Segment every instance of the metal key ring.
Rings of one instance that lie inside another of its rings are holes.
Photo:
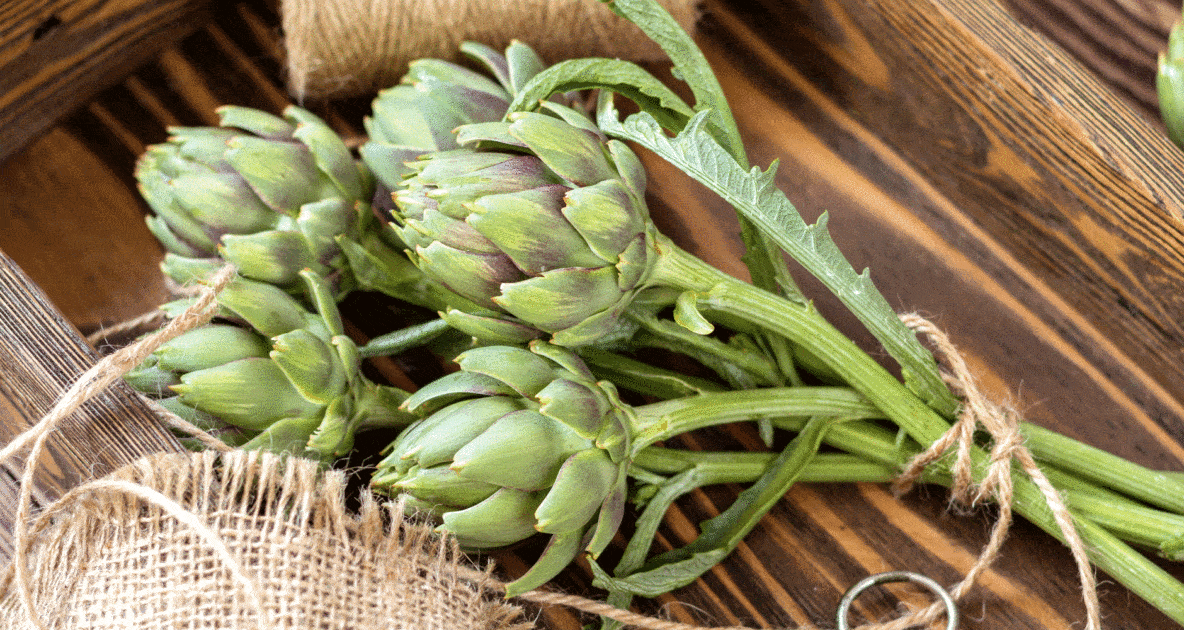
[[[881,584],[896,582],[912,582],[923,586],[939,597],[946,609],[947,622],[945,630],[956,630],[958,623],[958,615],[955,603],[950,594],[939,584],[933,580],[923,575],[907,571],[893,571],[870,576],[857,583],[848,590],[841,599],[837,614],[837,625],[836,630],[849,630],[847,619],[850,608],[856,598],[870,587]]]

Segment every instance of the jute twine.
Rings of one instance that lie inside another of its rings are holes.
[[[298,100],[366,95],[395,84],[406,71],[410,60],[428,57],[459,61],[458,46],[465,41],[475,41],[503,50],[514,38],[526,42],[550,63],[578,57],[611,57],[643,62],[664,59],[662,51],[635,26],[617,16],[599,0],[333,0],[284,0],[281,6],[289,89]],[[693,30],[698,14],[695,0],[660,0],[662,4],[687,31]]]
[[[259,570],[275,553],[249,555],[262,543],[255,541],[242,550],[244,529],[228,529],[219,517],[248,518],[247,532],[274,531],[274,526],[258,520],[268,514],[302,514],[293,521],[301,537],[308,537],[307,523],[329,524],[315,531],[317,537],[332,534],[329,541],[317,540],[336,549],[354,539],[372,539],[378,516],[372,497],[365,497],[361,516],[346,527],[340,472],[323,473],[313,462],[235,451],[206,435],[213,450],[191,457],[189,465],[206,471],[222,460],[221,474],[239,481],[211,495],[214,473],[190,471],[184,478],[167,475],[188,469],[179,461],[168,463],[159,458],[143,460],[109,476],[79,486],[46,509],[30,527],[31,491],[35,466],[47,438],[59,422],[170,339],[208,321],[216,311],[216,295],[235,275],[229,264],[215,275],[190,308],[157,332],[102,359],[78,379],[40,422],[0,450],[0,462],[29,446],[14,529],[14,560],[0,585],[14,582],[26,625],[10,625],[46,630],[32,586],[46,564],[46,549],[38,551],[38,576],[29,571],[29,557],[35,536],[58,526],[47,545],[50,553],[72,549],[97,534],[93,523],[88,525],[68,508],[76,503],[87,503],[100,518],[100,528],[133,497],[138,531],[144,527],[143,507],[151,506],[199,539],[198,547],[211,552],[247,600],[242,609],[250,612],[254,628],[295,627],[276,623],[276,610],[286,611],[288,603],[264,601],[264,594],[309,579],[286,565],[263,575]],[[950,368],[948,379],[966,400],[958,421],[944,437],[910,463],[894,487],[903,493],[919,478],[925,466],[955,450],[953,500],[972,506],[992,497],[1000,509],[988,543],[965,578],[950,590],[955,599],[962,597],[996,558],[1012,521],[1012,459],[1040,488],[1077,562],[1088,615],[1087,630],[1100,629],[1095,579],[1067,508],[1022,443],[1016,412],[988,401],[979,390],[968,366],[943,332],[918,315],[902,315],[907,326],[928,336]],[[416,563],[427,553],[447,568],[447,580],[418,584],[421,589],[444,589],[451,598],[457,588],[453,578],[474,586],[476,593],[504,593],[508,585],[467,564],[446,541],[428,542],[431,527],[417,527],[404,520],[401,507],[390,507],[394,529],[382,540],[399,542]],[[560,605],[651,630],[693,630],[703,627],[636,614],[579,596],[536,590],[517,597],[541,605]],[[973,433],[981,425],[994,439],[987,475],[975,485],[970,457]],[[859,630],[899,630],[932,621],[943,612],[940,602],[892,621],[861,626]],[[480,628],[520,628],[512,620],[521,610],[487,602],[491,608],[481,608]],[[200,437],[203,432],[157,406],[164,422]],[[67,556],[49,563],[69,570],[85,564]],[[358,559],[351,554],[343,567],[334,566],[329,575],[357,569]],[[201,626],[186,619],[187,627],[226,627],[224,610],[212,625]],[[161,518],[157,518],[147,540],[160,540]],[[289,497],[276,504],[250,498],[259,495]],[[319,550],[315,558],[300,558],[299,565],[326,561]],[[231,510],[217,501],[228,498],[243,502]],[[314,518],[309,505],[329,505]],[[104,590],[97,606],[109,605],[110,593]],[[331,589],[317,595],[332,598],[341,594]],[[204,494],[185,484],[193,480],[203,489]],[[373,563],[392,555],[365,556]],[[157,593],[168,585],[156,584],[147,590]],[[296,489],[329,487],[309,494]],[[135,539],[132,549],[143,549],[144,541]],[[152,568],[151,574],[159,581],[161,569]],[[731,625],[717,630],[750,630]],[[453,619],[443,627],[459,628]],[[425,575],[418,564],[412,574]],[[95,501],[107,501],[95,512]],[[473,610],[472,602],[458,606]],[[184,557],[193,555],[192,543]],[[258,485],[243,485],[252,478]],[[174,578],[186,580],[189,572]]]

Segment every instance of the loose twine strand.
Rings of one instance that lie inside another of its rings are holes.
[[[964,403],[957,423],[927,450],[914,458],[893,486],[898,493],[906,492],[920,477],[925,467],[954,449],[952,500],[972,507],[991,497],[998,503],[1000,513],[984,549],[963,580],[950,589],[953,599],[960,599],[997,557],[1012,521],[1013,484],[1011,470],[1013,458],[1040,489],[1077,563],[1088,618],[1086,630],[1100,630],[1100,614],[1095,581],[1081,538],[1064,503],[1023,444],[1015,411],[986,400],[964,360],[947,336],[931,322],[912,313],[900,317],[913,330],[926,334],[952,370],[946,379],[963,394]],[[0,450],[0,463],[31,444],[22,479],[14,530],[14,579],[29,620],[39,630],[47,630],[35,609],[29,568],[24,560],[30,549],[29,527],[32,487],[36,464],[50,434],[63,419],[137,365],[166,342],[209,321],[217,311],[216,297],[236,274],[233,265],[226,265],[211,278],[192,306],[157,332],[98,361],[64,393],[52,409],[35,425]],[[262,621],[267,618],[258,583],[241,565],[215,531],[170,498],[140,484],[100,479],[82,485],[62,497],[47,513],[60,511],[62,507],[84,496],[104,492],[131,494],[155,505],[198,533],[218,554],[230,574],[250,598]],[[515,596],[535,604],[563,606],[649,630],[700,630],[705,627],[638,614],[580,596],[537,590]],[[986,477],[976,486],[973,480],[973,466],[970,456],[975,428],[981,424],[994,440]],[[945,610],[941,602],[891,621],[861,626],[856,630],[898,630],[933,621]],[[233,449],[155,403],[152,409],[166,425],[197,437],[210,447],[225,452]],[[505,593],[508,586],[485,572],[458,565],[457,576],[478,584],[489,592]],[[744,626],[714,626],[713,630],[752,630]],[[802,625],[798,630],[814,630],[814,626]]]
[[[136,343],[106,356],[85,372],[70,386],[53,407],[38,423],[18,436],[0,451],[0,463],[27,447],[31,448],[22,475],[13,535],[14,545],[14,574],[19,596],[33,625],[40,630],[45,630],[34,604],[29,568],[25,560],[30,544],[28,528],[32,503],[32,491],[37,463],[48,439],[59,423],[86,402],[103,391],[126,373],[141,363],[162,344],[189,330],[208,322],[217,311],[216,296],[230,281],[235,273],[234,265],[226,265],[211,278],[209,285],[190,308],[157,332]]]

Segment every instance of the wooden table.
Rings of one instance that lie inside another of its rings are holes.
[[[778,182],[808,219],[828,210],[832,234],[857,268],[865,267],[896,309],[927,314],[952,335],[994,398],[1012,400],[1027,419],[1150,466],[1184,471],[1184,156],[1168,143],[1154,117],[1153,68],[1178,8],[1163,0],[1014,0],[1003,5],[965,0],[718,0],[710,3],[698,38],[728,92],[755,165],[780,159]],[[213,107],[227,102],[278,111],[285,103],[274,6],[253,1],[185,11],[187,36],[168,44],[167,30],[142,66],[117,76],[103,91],[45,102],[45,119],[66,115],[26,144],[5,147],[0,179],[0,250],[14,258],[72,324],[86,333],[153,308],[167,293],[156,268],[161,252],[141,222],[146,208],[135,192],[132,166],[146,145],[165,140],[165,125],[214,125]],[[949,585],[959,579],[986,540],[992,514],[951,515],[942,488],[923,488],[897,501],[882,485],[802,485],[796,486],[731,557],[696,584],[638,608],[695,623],[783,627],[808,622],[830,625],[841,592],[869,572],[916,570]],[[1084,619],[1072,562],[1060,544],[1026,523],[1019,523],[994,567],[964,602],[964,628],[1059,629]],[[677,241],[727,271],[743,276],[732,210],[658,161],[649,159],[654,219]],[[695,536],[695,523],[726,507],[740,488],[722,487],[696,493],[670,513],[659,544],[681,545]],[[1116,584],[1103,581],[1102,601],[1107,627],[1152,630],[1176,625]],[[313,107],[343,133],[360,133],[364,100]],[[812,281],[802,284],[834,322],[874,352],[868,336]],[[597,596],[585,567],[572,567],[555,584],[566,591]],[[867,595],[856,608],[869,619],[889,615],[898,602],[894,595]],[[751,431],[711,433],[711,447],[758,447]],[[575,630],[581,620],[562,609],[542,613],[547,626]],[[0,124],[35,125],[37,119],[0,116]],[[511,574],[524,568],[513,554],[502,563]]]

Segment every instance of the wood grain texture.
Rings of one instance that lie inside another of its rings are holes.
[[[39,288],[6,256],[0,251],[0,443],[7,443],[39,421],[80,374],[91,367],[99,358],[68,321],[64,320]],[[46,505],[67,490],[81,482],[105,474],[148,453],[182,450],[180,444],[154,421],[151,412],[136,393],[121,382],[84,405],[60,424],[39,461],[32,490],[35,507]],[[17,505],[15,480],[22,477],[26,452],[14,459],[0,464],[0,479],[5,480],[0,496],[0,563],[6,563],[12,551],[11,528]]]
[[[195,19],[206,3],[201,0],[11,0],[0,5],[0,139],[0,162],[103,89],[120,81],[123,76],[155,54],[165,45],[189,33],[200,21]]]
[[[899,311],[920,310],[949,331],[995,398],[1013,398],[1027,418],[1148,465],[1184,471],[1184,383],[1180,369],[1184,250],[1181,234],[1181,159],[1148,117],[1137,112],[1117,75],[1100,74],[1070,45],[1067,53],[1021,25],[1018,6],[951,0],[762,0],[709,2],[699,39],[728,93],[755,165],[781,160],[777,181],[808,219],[828,210],[832,234],[857,268],[869,266],[878,286]],[[784,628],[808,622],[831,628],[841,592],[868,573],[908,568],[952,584],[966,571],[986,539],[992,513],[950,514],[942,488],[922,488],[898,501],[881,485],[801,485],[793,489],[730,558],[691,586],[636,608],[686,622]],[[106,184],[111,230],[130,242],[147,237],[130,173],[143,146],[164,140],[166,124],[214,124],[213,107],[227,102],[277,112],[286,104],[273,7],[252,0],[233,5],[78,110],[46,137],[77,154],[81,172],[60,182],[62,195],[81,194],[89,175]],[[1030,525],[1019,523],[994,567],[966,600],[962,629],[1062,629],[1084,619],[1072,563],[1061,545]],[[733,212],[724,203],[649,156],[651,212],[665,233],[731,274],[744,276]],[[723,485],[692,494],[673,509],[660,530],[658,550],[684,544],[696,536],[696,524],[729,506],[741,488]],[[52,263],[26,264],[37,282],[53,288],[56,305],[87,328],[108,320],[113,306],[88,304],[92,282],[74,274],[58,276]],[[1175,625],[1112,581],[1102,591],[1107,628],[1157,630]],[[763,449],[751,428],[731,427],[701,432],[681,442],[689,448]],[[878,356],[871,338],[816,283],[802,279],[805,290],[839,327]],[[889,617],[901,602],[920,602],[914,591],[889,589],[860,598],[852,619]],[[1112,37],[1089,44],[1097,55],[1144,65],[1167,29],[1151,30],[1138,52]],[[359,134],[366,100],[319,105],[317,111],[345,134]],[[132,313],[155,306],[147,262],[127,274]],[[69,206],[37,202],[38,227],[24,232],[26,241],[49,225],[77,226]],[[554,583],[564,591],[598,597],[586,565],[576,565]],[[496,555],[507,578],[525,571],[539,540]],[[541,626],[575,630],[588,620],[562,608],[540,611]],[[33,147],[12,173],[32,173],[64,153]],[[1167,4],[1116,0],[1065,1],[1083,12]],[[419,385],[439,374],[438,368],[416,370],[411,356],[394,360]],[[374,334],[381,305],[363,312],[349,303],[358,326]],[[35,210],[0,201],[0,222]],[[31,262],[60,255],[29,247]],[[1070,41],[1088,32],[1068,30]],[[1044,2],[1025,0],[1036,11]]]

